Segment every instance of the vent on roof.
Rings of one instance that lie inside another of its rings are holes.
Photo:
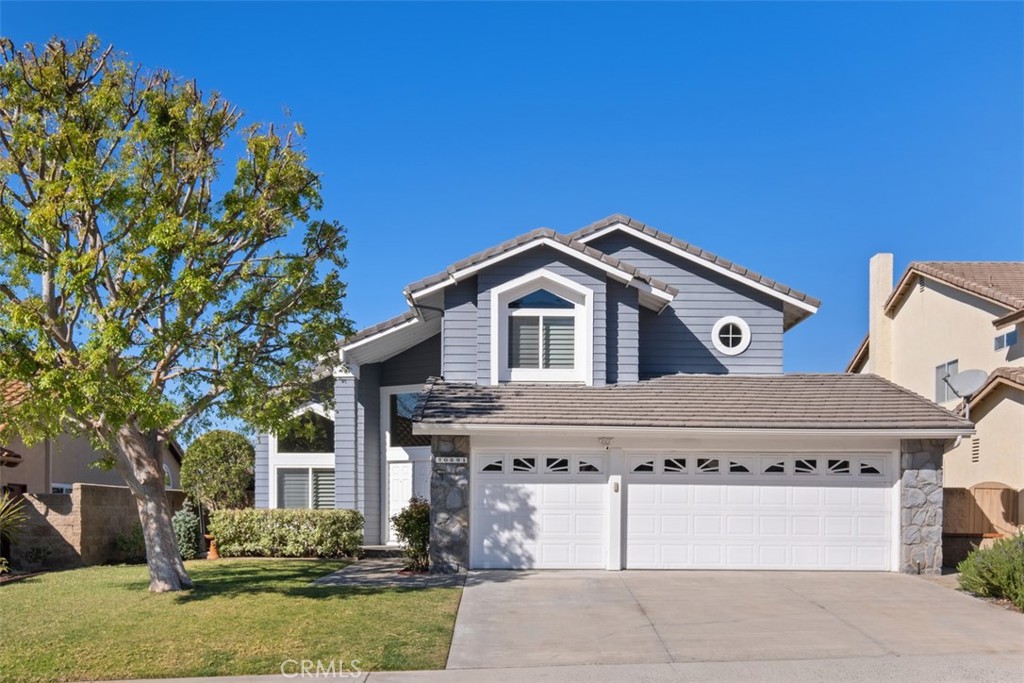
[[[920,293],[923,293],[925,289],[925,280],[924,278],[919,276],[918,279],[918,289]]]
[[[973,437],[971,445],[971,462],[976,463],[980,462],[980,437]]]

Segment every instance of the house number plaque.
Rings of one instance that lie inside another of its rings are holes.
[[[462,456],[442,456],[440,457],[436,457],[435,460],[438,464],[468,464],[468,457]]]

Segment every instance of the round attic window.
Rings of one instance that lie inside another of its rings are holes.
[[[724,355],[733,356],[743,353],[749,346],[751,339],[751,335],[749,327],[743,319],[735,316],[727,316],[718,320],[712,328],[712,341],[716,349]]]

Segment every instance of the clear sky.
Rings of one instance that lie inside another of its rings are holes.
[[[1024,258],[1024,6],[1018,2],[540,4],[157,3],[23,2],[0,2],[0,32],[18,43],[97,34],[145,66],[167,68],[221,93],[245,110],[249,121],[283,121],[285,109],[307,128],[311,165],[324,176],[325,216],[343,221],[350,229],[347,312],[362,327],[404,311],[402,286],[481,249],[541,225],[566,232],[618,211],[824,300],[822,311],[786,334],[787,371],[841,371],[866,330],[867,260],[875,251],[893,251],[900,271],[912,259],[1001,260]]]

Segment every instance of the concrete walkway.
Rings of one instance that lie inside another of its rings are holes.
[[[405,560],[398,558],[365,558],[312,582],[312,585],[319,586],[385,588],[418,588],[459,586],[465,582],[466,574],[445,574],[403,573]]]

